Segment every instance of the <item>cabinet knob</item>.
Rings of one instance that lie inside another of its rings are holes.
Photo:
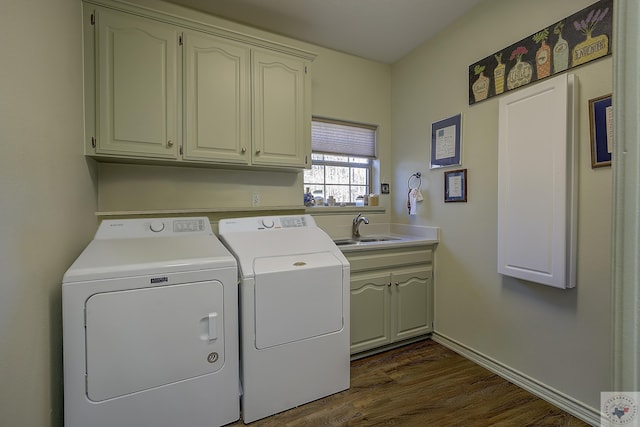
[[[172,147],[174,143],[173,142],[172,140],[168,140],[167,142],[167,146],[170,147]]]
[[[258,154],[260,154],[261,150],[259,149],[257,149],[255,153]]]
[[[246,147],[242,147],[241,152],[242,153],[246,153],[247,150]]]
[[[389,287],[391,287],[392,283],[390,282],[386,285]]]

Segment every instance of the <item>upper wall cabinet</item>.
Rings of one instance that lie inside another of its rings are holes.
[[[175,28],[146,19],[98,9],[95,14],[96,32],[95,42],[96,52],[96,92],[95,115],[96,119],[95,154],[137,156],[176,159],[179,145],[178,124],[178,32]]]
[[[254,51],[252,58],[252,72],[254,93],[253,118],[254,164],[273,165],[284,164],[294,166],[305,166],[310,152],[298,141],[304,140],[310,132],[310,116],[307,93],[309,80],[305,78],[307,67],[303,62],[276,53],[265,51]]]
[[[184,98],[185,124],[184,159],[190,160],[215,161],[242,164],[249,164],[251,160],[251,115],[250,70],[250,48],[246,46],[205,34],[188,32],[184,34],[185,94]]]
[[[498,273],[559,288],[575,287],[577,216],[577,199],[576,154],[574,136],[574,87],[573,76],[564,74],[522,89],[501,98],[499,104],[498,203]]]
[[[109,0],[97,0],[84,2],[86,130],[86,154],[100,160],[137,162],[163,162],[204,165],[234,165],[254,167],[301,168],[310,167],[310,86],[309,65],[315,56],[308,52],[208,25],[202,15],[179,17],[155,10],[139,9],[133,4]]]

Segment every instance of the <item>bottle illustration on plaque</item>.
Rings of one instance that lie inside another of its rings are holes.
[[[562,21],[555,26],[554,30],[554,34],[558,34],[558,39],[553,49],[553,62],[554,74],[568,69],[569,47],[568,43],[562,36],[562,31],[564,26],[564,22]]]
[[[493,71],[494,75],[495,94],[497,95],[503,93],[504,91],[505,71],[506,65],[501,62],[502,56],[502,52],[494,55],[497,62],[497,65]]]
[[[525,46],[518,46],[512,53],[510,59],[512,62],[516,58],[516,63],[509,72],[507,78],[507,86],[509,90],[528,84],[532,78],[533,72],[531,64],[522,60],[523,55],[527,55],[528,51]]]
[[[535,56],[537,79],[541,79],[547,77],[551,74],[551,49],[549,45],[547,45],[546,41],[549,35],[549,28],[547,28],[535,34],[532,38],[536,43],[540,44],[540,48],[537,51]]]
[[[609,8],[603,10],[591,10],[589,14],[585,20],[577,21],[573,21],[575,29],[585,35],[586,40],[576,45],[573,50],[572,57],[572,65],[574,66],[586,63],[600,57],[607,55],[608,51],[608,46],[609,40],[607,35],[603,34],[593,37],[592,34],[598,23],[604,19],[608,12]]]
[[[475,75],[479,76],[472,86],[472,89],[476,102],[482,100],[486,99],[488,95],[490,84],[490,79],[484,75],[485,66],[476,65],[474,69]]]

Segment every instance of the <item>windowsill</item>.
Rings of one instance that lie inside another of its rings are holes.
[[[385,213],[387,209],[383,206],[363,206],[347,205],[345,206],[313,206],[305,208],[305,213],[312,215],[337,214],[351,214],[360,212],[381,213]]]

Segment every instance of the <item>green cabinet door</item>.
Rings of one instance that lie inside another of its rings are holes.
[[[391,293],[389,273],[382,273],[370,274],[356,273],[351,275],[351,289],[350,314],[351,320],[350,324],[351,344],[350,350],[352,354],[384,345],[391,342],[390,315],[390,299]]]
[[[432,322],[433,318],[431,310],[433,297],[432,276],[432,270],[428,268],[417,267],[400,269],[392,273],[391,282],[395,292],[392,304],[392,313],[393,319],[392,340],[402,340],[432,332]]]
[[[97,141],[95,149],[97,154],[176,159],[180,142],[178,138],[178,65],[177,58],[179,33],[175,27],[133,15],[97,9],[95,21],[96,110]]]
[[[252,52],[253,108],[253,164],[259,165],[305,167],[310,153],[310,112],[308,104],[309,94],[305,61],[289,56],[267,51],[256,50]]]
[[[251,138],[250,49],[244,45],[202,33],[184,32],[184,82],[185,136],[184,159],[240,164],[249,164],[251,156]]]

